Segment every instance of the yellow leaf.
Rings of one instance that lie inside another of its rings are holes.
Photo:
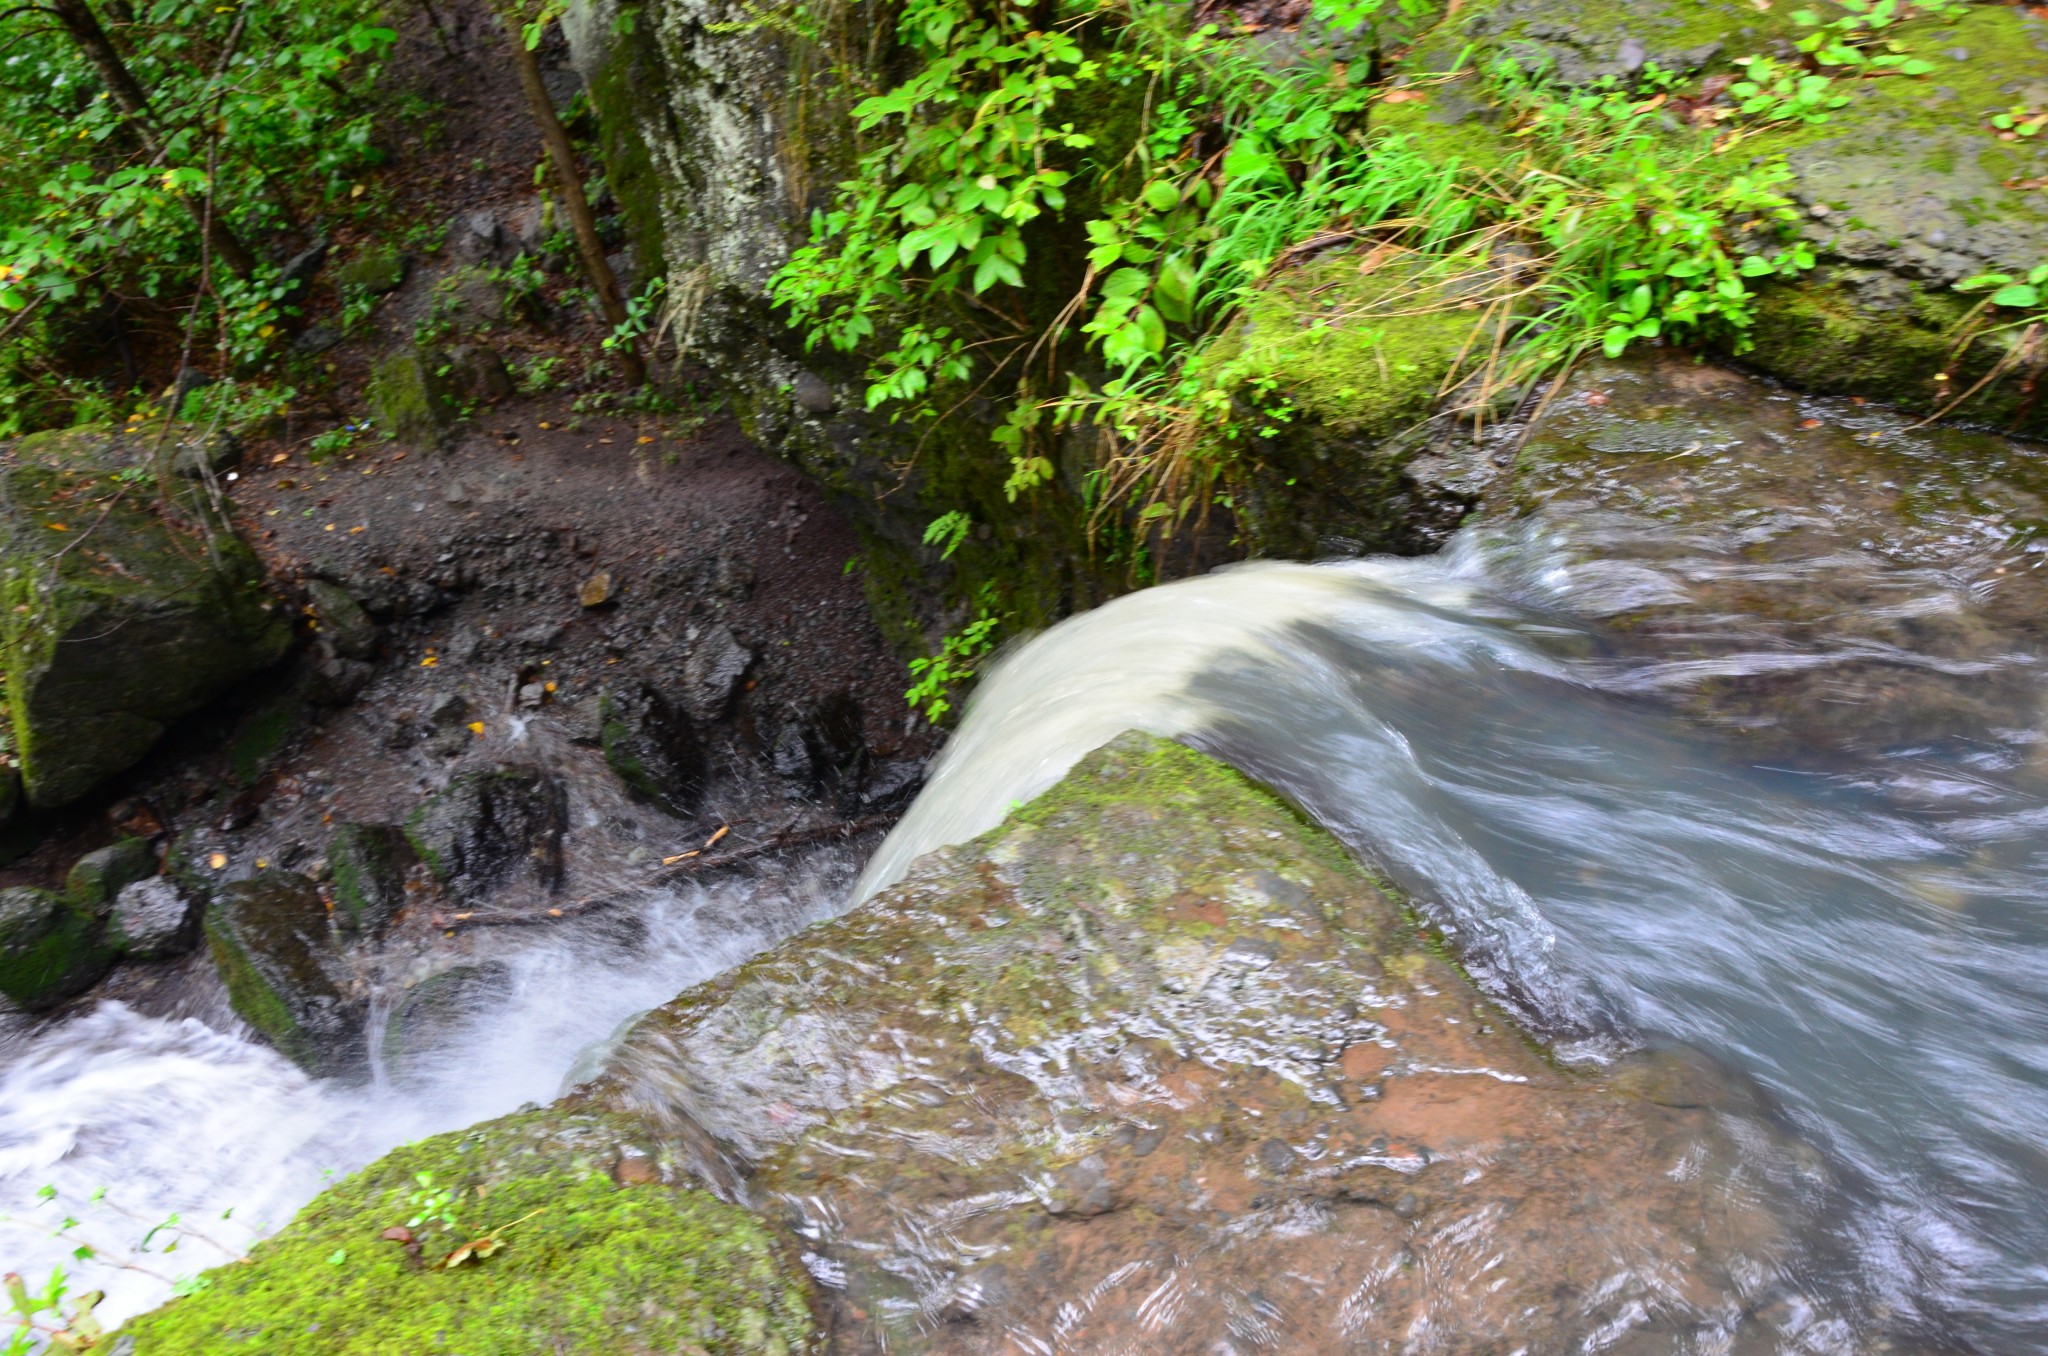
[[[420,660],[420,666],[430,668],[437,666],[438,662],[436,656],[429,655]]]
[[[472,733],[480,736],[485,732],[486,726],[484,722],[480,721],[469,722],[468,728]]]
[[[211,869],[218,870],[225,868],[229,861],[225,853],[215,852],[208,856],[208,864]]]

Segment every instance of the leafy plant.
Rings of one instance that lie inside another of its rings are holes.
[[[958,688],[975,678],[981,660],[995,648],[995,635],[1001,624],[1000,618],[991,611],[986,596],[978,615],[957,633],[946,636],[935,655],[910,660],[909,668],[915,681],[905,696],[913,710],[922,709],[927,720],[936,725],[952,710],[951,698]]]

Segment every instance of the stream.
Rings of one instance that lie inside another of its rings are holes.
[[[362,1088],[316,1085],[210,1010],[148,1017],[117,1005],[5,1035],[0,1061],[0,1252],[27,1270],[55,1265],[74,1245],[48,1237],[50,1219],[100,1186],[134,1220],[214,1218],[229,1247],[281,1224],[324,1180],[398,1143],[553,1096],[583,1051],[631,1014],[897,879],[916,855],[984,831],[1102,742],[1131,727],[1180,738],[1275,786],[1400,882],[1455,944],[1476,979],[1573,1062],[1599,1062],[1648,1043],[1690,1046],[1749,1084],[1827,1163],[1815,1273],[1849,1255],[1854,1304],[1921,1350],[2048,1351],[2048,811],[2034,535],[2004,514],[1940,498],[1965,452],[2018,457],[2012,445],[1915,434],[1877,414],[1782,396],[1682,408],[1656,378],[1621,376],[1612,408],[1563,409],[1545,466],[1563,469],[1520,517],[1482,517],[1431,559],[1244,565],[1129,595],[1020,645],[986,678],[917,803],[861,874],[829,854],[756,882],[714,885],[652,900],[631,946],[592,931],[504,939],[517,992],[424,1068]],[[1833,451],[1799,450],[1802,479],[1788,489],[1784,461],[1735,455],[1818,414],[1829,420]],[[1918,496],[1910,528],[1877,543],[1861,495]],[[163,1285],[131,1271],[107,1271],[111,1314],[154,1303]],[[1718,499],[1711,519],[1674,509]]]

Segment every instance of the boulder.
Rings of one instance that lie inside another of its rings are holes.
[[[292,873],[270,872],[229,885],[204,920],[211,954],[237,1014],[284,1054],[316,1076],[358,1071],[365,1059],[363,1031],[365,1003],[343,992],[330,971],[336,960],[326,907],[312,881]]]
[[[704,748],[691,721],[651,688],[641,685],[625,690],[607,690],[599,697],[599,738],[607,764],[631,790],[679,816],[693,814],[705,780]]]
[[[1290,1356],[1405,1349],[1422,1330],[1446,1352],[1575,1351],[1627,1337],[1632,1349],[1771,1348],[1822,1322],[1850,1348],[1875,1342],[1806,1282],[1792,1201],[1812,1198],[1814,1159],[1668,1063],[1656,1078],[1569,1070],[1551,1063],[1418,929],[1404,900],[1283,802],[1191,749],[1129,734],[1084,759],[1061,784],[977,841],[923,857],[901,883],[650,1013],[573,1101],[636,1115],[700,1145],[705,1168],[764,1204],[810,1256],[839,1351],[1220,1351],[1254,1314]]]
[[[164,959],[189,952],[196,943],[199,912],[193,899],[182,892],[176,883],[166,876],[154,876],[125,885],[115,897],[105,927],[106,942],[127,959],[143,961]]]
[[[73,866],[67,876],[66,891],[69,897],[103,918],[119,893],[130,884],[148,879],[157,873],[158,861],[155,852],[143,838],[129,837],[84,855]]]
[[[411,1072],[408,1063],[448,1037],[460,1025],[479,1016],[509,995],[514,981],[511,968],[502,962],[490,961],[452,966],[411,984],[399,996],[377,1037],[386,1074],[399,1077]]]
[[[406,820],[405,833],[422,861],[458,898],[473,899],[527,876],[549,891],[559,884],[561,873],[561,842],[566,823],[566,801],[560,786],[544,773],[534,768],[507,766],[461,774],[419,808]]]
[[[26,800],[39,810],[69,803],[137,760],[177,720],[283,656],[292,640],[281,609],[262,589],[259,562],[196,488],[172,482],[168,499],[135,490],[113,473],[143,454],[139,439],[86,429],[22,438],[0,455],[0,651]]]
[[[708,628],[694,644],[684,664],[678,696],[685,712],[698,722],[711,723],[723,717],[729,709],[741,681],[754,656],[752,651],[740,643],[729,627],[721,624]]]
[[[285,1230],[255,1246],[246,1262],[220,1267],[184,1297],[124,1324],[112,1350],[130,1342],[137,1356],[227,1356],[288,1351],[296,1356],[366,1356],[434,1352],[619,1356],[629,1352],[753,1356],[793,1356],[819,1350],[804,1266],[758,1217],[695,1186],[676,1185],[676,1161],[650,1128],[623,1117],[553,1107],[519,1114],[400,1148],[320,1194]],[[457,1229],[435,1219],[394,1238],[424,1180],[454,1193]],[[459,1245],[486,1237],[499,1245],[457,1265],[437,1266]]]
[[[327,857],[332,873],[331,888],[336,926],[346,935],[373,937],[381,933],[406,902],[405,881],[407,869],[414,860],[410,845],[402,832],[391,825],[350,823],[340,826],[329,844]]]
[[[335,269],[333,274],[336,284],[343,289],[353,289],[370,296],[380,296],[395,290],[404,282],[410,264],[407,256],[395,248],[385,245],[372,245]]]
[[[449,436],[459,411],[444,376],[449,360],[440,352],[410,344],[386,356],[376,366],[364,395],[377,431],[411,448],[428,449],[439,447]]]
[[[316,577],[308,581],[306,587],[308,598],[315,611],[321,631],[337,656],[353,660],[368,660],[374,656],[377,637],[376,626],[359,603],[342,586]]]
[[[33,1011],[50,1008],[90,987],[112,966],[116,953],[103,937],[100,917],[89,907],[73,899],[37,887],[19,886],[0,890],[0,992],[21,1007]]]

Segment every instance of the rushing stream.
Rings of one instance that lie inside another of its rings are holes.
[[[986,830],[1095,746],[1128,727],[1179,737],[1269,781],[1394,874],[1460,945],[1476,977],[1575,1060],[1600,1060],[1645,1041],[1688,1045],[1757,1083],[1834,1170],[1829,1246],[1857,1259],[1860,1304],[1930,1349],[2048,1351],[2048,795],[2035,614],[1986,582],[2032,575],[2033,538],[1968,514],[1923,513],[1903,549],[1878,549],[1840,504],[1895,471],[1864,468],[1831,487],[1708,527],[1677,527],[1648,493],[1478,523],[1431,560],[1243,566],[1128,596],[1022,645],[986,680],[913,811],[877,854],[850,898],[886,887],[921,852]],[[363,1092],[313,1085],[272,1055],[197,1019],[143,1018],[115,1006],[16,1038],[0,1076],[0,1180],[10,1207],[47,1179],[72,1197],[101,1184],[137,1216],[241,1208],[235,1220],[272,1227],[318,1186],[320,1168],[353,1166],[387,1145],[552,1094],[581,1048],[622,1018],[845,901],[826,871],[792,899],[733,888],[670,901],[629,963],[600,943],[522,941],[520,992],[425,1079]],[[1696,419],[1668,455],[1647,416],[1617,466],[1704,455],[1687,479],[1686,499],[1739,472]],[[45,1265],[66,1251],[19,1225],[0,1244]],[[124,1310],[152,1294],[131,1275]]]

